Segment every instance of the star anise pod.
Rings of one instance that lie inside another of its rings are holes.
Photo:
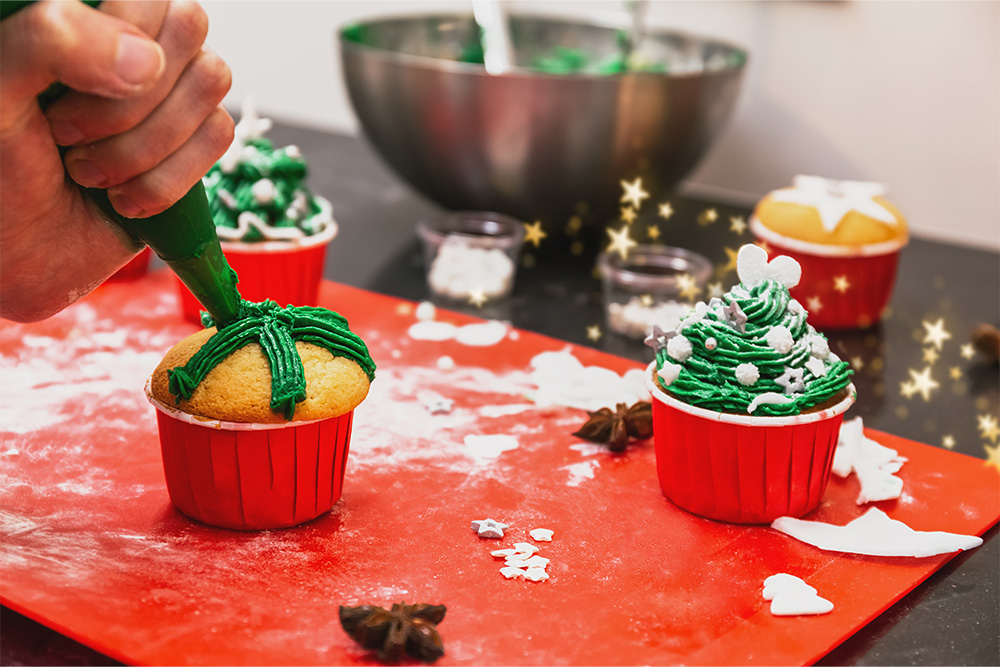
[[[635,439],[646,439],[652,436],[652,406],[650,402],[640,401],[627,408],[626,403],[618,403],[614,411],[606,407],[596,411],[588,411],[589,420],[573,435],[589,441],[608,445],[611,451],[618,452],[624,451],[630,438]]]
[[[436,629],[435,625],[443,620],[446,610],[445,605],[416,604],[408,605],[403,602],[392,605],[390,610],[372,605],[366,605],[354,607],[340,606],[339,613],[341,624],[348,635],[367,649],[377,649],[379,660],[398,661],[404,652],[426,662],[433,662],[444,654],[443,643]]]

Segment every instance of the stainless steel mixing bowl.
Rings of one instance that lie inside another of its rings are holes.
[[[670,64],[667,73],[589,74],[548,74],[529,68],[534,59],[552,53],[556,45],[581,50],[596,60],[617,54],[616,25],[523,15],[509,17],[517,67],[499,76],[487,74],[483,65],[458,61],[479,43],[472,15],[436,15],[365,20],[340,31],[339,38],[345,84],[364,133],[384,160],[418,191],[448,209],[493,210],[527,220],[541,219],[547,228],[561,228],[572,214],[602,222],[616,211],[623,191],[620,181],[642,177],[644,189],[658,196],[666,193],[695,166],[718,134],[735,104],[747,53],[727,44],[672,32],[650,31],[642,48],[647,58]]]

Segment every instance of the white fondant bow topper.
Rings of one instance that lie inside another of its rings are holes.
[[[767,252],[758,246],[751,244],[746,244],[740,248],[737,259],[737,273],[744,286],[751,288],[756,286],[767,280],[773,280],[788,288],[792,288],[799,283],[801,276],[801,266],[796,260],[787,256],[779,256],[768,262]]]

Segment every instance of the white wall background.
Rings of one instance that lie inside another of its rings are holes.
[[[948,0],[910,1],[853,0],[805,1],[653,0],[649,16],[651,27],[668,27],[728,40],[746,48],[751,53],[741,101],[725,132],[685,186],[694,192],[718,193],[748,204],[800,173],[885,183],[918,236],[1000,250],[1000,2]],[[471,2],[442,0],[237,0],[202,0],[210,18],[209,44],[231,64],[235,80],[226,104],[236,110],[245,95],[254,92],[263,115],[311,127],[354,134],[359,130],[343,85],[334,35],[338,27],[351,20],[382,15],[439,11],[471,12]],[[512,10],[580,15],[595,11],[621,11],[621,1],[547,1],[511,2]]]

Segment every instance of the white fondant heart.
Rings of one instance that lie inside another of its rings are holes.
[[[796,260],[786,256],[779,256],[768,262],[766,250],[752,244],[746,244],[740,250],[737,257],[737,272],[742,283],[746,286],[751,288],[767,280],[774,280],[787,288],[791,288],[798,284],[801,278],[801,266]]]

